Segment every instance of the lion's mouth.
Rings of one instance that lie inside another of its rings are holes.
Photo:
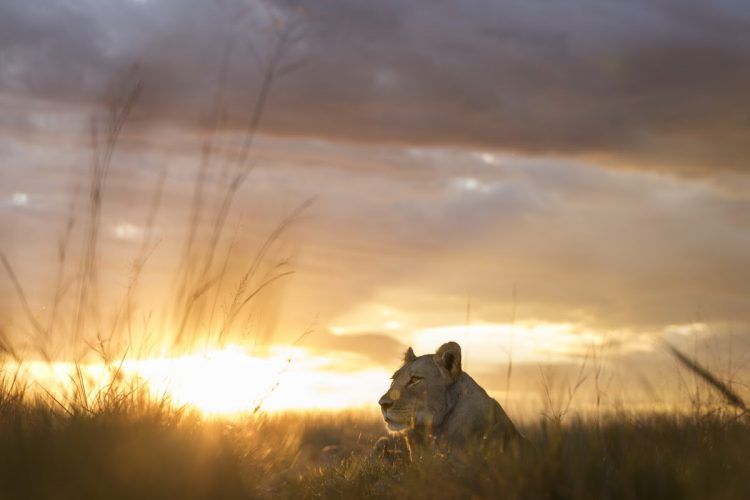
[[[384,414],[384,419],[386,423],[388,428],[393,431],[399,431],[404,429],[408,426],[404,423],[393,419],[385,415]]]

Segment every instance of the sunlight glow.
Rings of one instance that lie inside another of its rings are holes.
[[[372,364],[360,354],[338,351],[331,353],[312,352],[304,348],[271,346],[264,355],[253,354],[238,346],[230,345],[220,349],[208,349],[179,356],[125,360],[120,367],[93,363],[78,365],[79,373],[71,362],[25,362],[15,367],[4,366],[6,374],[15,370],[38,390],[64,403],[71,401],[73,382],[83,380],[90,401],[107,388],[114,378],[125,387],[142,387],[156,401],[166,396],[175,406],[193,407],[208,416],[234,417],[262,411],[309,410],[330,410],[367,407],[376,408],[377,398],[384,390],[397,361],[391,367]],[[409,343],[418,355],[432,353],[442,343],[453,340],[459,342],[462,348],[464,369],[495,374],[508,363],[542,363],[577,362],[592,355],[592,349],[602,349],[616,332],[605,335],[572,323],[525,322],[435,326],[407,332],[400,321],[389,319],[386,323],[387,330],[402,343]],[[617,341],[619,352],[653,349],[653,341],[627,333]],[[396,317],[395,312],[381,312],[380,317]],[[343,332],[350,327],[338,327]],[[675,326],[672,330],[683,331]]]
[[[454,325],[422,329],[413,334],[414,349],[418,353],[430,352],[443,343],[454,339],[461,344],[465,357],[476,363],[490,365],[506,362],[508,357],[512,356],[514,362],[546,362],[559,361],[583,354],[594,346],[600,345],[604,339],[598,333],[587,331],[572,323],[519,322],[515,324],[505,323],[493,323],[469,325]]]
[[[380,393],[390,373],[376,369],[365,369],[347,373],[336,370],[330,358],[309,355],[304,349],[274,349],[265,357],[253,356],[237,346],[169,358],[124,361],[118,373],[126,381],[145,383],[154,399],[167,395],[175,405],[193,407],[210,416],[235,416],[256,411],[311,410],[328,410],[376,405],[372,395]],[[70,395],[70,381],[76,376],[75,365],[68,363],[26,362],[18,370],[38,387],[64,402]],[[116,367],[108,368],[101,364],[79,364],[88,392],[92,395],[107,388]]]

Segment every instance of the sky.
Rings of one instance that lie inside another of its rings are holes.
[[[138,311],[146,311],[172,290],[175,264],[186,236],[191,196],[207,138],[215,142],[214,166],[206,179],[208,210],[218,209],[222,166],[236,156],[269,60],[277,69],[251,156],[254,170],[237,193],[222,242],[234,251],[222,289],[229,295],[266,235],[298,204],[313,200],[284,235],[273,256],[290,255],[294,274],[275,283],[260,297],[251,322],[253,345],[290,345],[309,329],[301,344],[314,356],[340,355],[331,368],[393,371],[407,345],[424,354],[450,339],[464,345],[465,366],[492,392],[506,388],[508,358],[516,361],[516,384],[531,386],[545,367],[576,366],[594,349],[607,350],[612,369],[649,378],[676,371],[659,341],[668,339],[733,377],[750,353],[750,175],[747,162],[750,146],[750,7],[745,1],[611,0],[412,0],[203,1],[181,0],[27,2],[10,0],[0,4],[0,249],[13,266],[35,314],[48,317],[58,251],[70,205],[82,213],[92,158],[90,133],[92,118],[105,116],[102,106],[135,80],[143,87],[114,155],[105,190],[100,253],[103,302],[116,303],[128,285],[129,267],[147,239],[152,246],[139,294]],[[1,330],[23,340],[29,329],[11,279],[0,279]],[[162,175],[165,187],[152,229],[145,223]],[[289,33],[289,43],[274,60],[275,39]],[[201,238],[211,233],[212,218],[201,218]],[[63,328],[53,335],[70,342]]]

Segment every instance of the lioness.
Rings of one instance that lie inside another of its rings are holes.
[[[525,441],[500,405],[461,368],[461,347],[455,342],[449,342],[442,345],[435,354],[416,356],[411,347],[405,353],[402,367],[393,374],[390,388],[379,400],[383,416],[389,430],[401,433],[405,436],[410,449],[431,442],[443,449],[465,449],[471,444],[484,446],[490,443],[504,449],[510,444]]]

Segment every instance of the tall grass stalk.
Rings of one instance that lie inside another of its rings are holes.
[[[292,18],[287,22],[270,19],[272,41],[268,55],[261,63],[259,89],[248,110],[238,146],[223,164],[217,163],[216,140],[224,125],[225,99],[236,34],[227,38],[212,103],[212,114],[194,182],[186,223],[187,231],[176,270],[173,290],[161,302],[161,326],[154,334],[152,321],[159,308],[143,309],[138,302],[139,286],[148,263],[157,246],[155,228],[168,180],[168,159],[161,165],[146,212],[141,241],[130,264],[127,282],[121,298],[102,303],[102,292],[117,288],[105,282],[100,268],[104,213],[107,208],[110,173],[116,168],[117,152],[142,96],[148,91],[140,79],[137,65],[104,100],[105,116],[92,118],[90,134],[92,155],[82,221],[79,225],[78,195],[73,196],[58,248],[50,314],[42,318],[36,311],[7,255],[0,253],[0,262],[14,289],[31,334],[22,337],[49,362],[61,358],[55,342],[73,349],[62,356],[73,361],[68,393],[64,395],[43,388],[42,393],[53,406],[62,406],[72,414],[92,414],[110,405],[120,406],[127,395],[144,396],[142,384],[123,377],[125,359],[148,354],[154,341],[160,355],[193,349],[199,339],[221,347],[232,337],[239,338],[234,331],[250,317],[251,304],[264,291],[293,272],[293,259],[280,250],[280,240],[311,202],[302,202],[281,220],[261,242],[255,256],[243,265],[244,271],[231,293],[226,291],[236,238],[225,245],[227,223],[236,197],[256,164],[251,153],[268,107],[270,95],[278,80],[296,69],[302,61],[291,58],[305,34],[299,19]],[[89,379],[84,366],[93,359],[107,368],[110,381],[103,386]],[[21,362],[27,354],[17,351],[18,332],[1,337],[4,359],[15,355]],[[211,186],[216,168],[221,170],[216,190]]]

